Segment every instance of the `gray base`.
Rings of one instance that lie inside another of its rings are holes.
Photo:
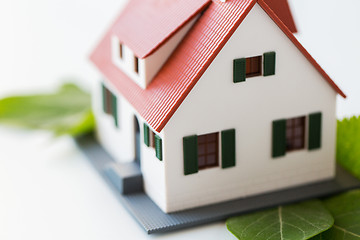
[[[139,165],[135,162],[128,163],[111,163],[110,165],[106,166],[104,170],[106,175],[115,186],[121,194],[125,195],[135,193],[144,192],[143,187],[143,180],[141,171]]]
[[[244,213],[257,210],[319,197],[327,196],[356,188],[360,188],[360,181],[355,178],[340,167],[337,168],[337,174],[335,179],[308,185],[270,193],[221,203],[197,208],[169,214],[164,213],[145,193],[138,193],[123,195],[120,192],[111,182],[104,171],[108,165],[114,163],[112,157],[106,153],[93,137],[85,137],[77,140],[78,145],[96,169],[104,178],[122,203],[148,234],[155,233],[166,232],[222,220]]]

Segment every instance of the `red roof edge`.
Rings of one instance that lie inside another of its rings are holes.
[[[194,81],[192,82],[190,87],[188,87],[186,91],[173,107],[167,117],[155,130],[159,132],[161,131],[172,117],[176,111],[188,95],[193,88],[204,73],[219,53],[231,37],[236,30],[237,30],[239,26],[254,6],[256,4],[257,0],[253,0],[253,1],[250,5],[245,11],[244,13],[235,25],[235,27],[229,32],[220,45],[217,49],[205,64],[201,71],[198,73]]]
[[[153,53],[166,43],[167,41],[171,39],[173,35],[174,35],[179,31],[196,16],[200,13],[204,11],[209,6],[212,1],[209,1],[206,3],[200,8],[184,22],[177,28],[167,36],[164,40],[159,43],[152,49],[146,54],[143,56],[137,56],[142,59],[143,59],[147,57]]]
[[[297,33],[297,29],[292,12],[289,5],[288,0],[264,0],[265,2],[272,10],[277,16],[289,29],[292,33]]]
[[[316,61],[295,37],[285,25],[272,10],[264,1],[265,0],[258,0],[259,5],[260,5],[264,10],[272,19],[287,36],[293,43],[303,54],[314,66],[330,85],[336,92],[344,98],[346,98],[346,96],[344,93],[336,84],[330,77]]]

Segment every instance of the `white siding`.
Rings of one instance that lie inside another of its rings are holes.
[[[100,143],[111,155],[117,162],[127,162],[135,160],[135,134],[134,116],[136,115],[138,119],[140,128],[140,141],[141,163],[141,170],[143,174],[144,184],[145,191],[150,197],[160,208],[165,209],[166,201],[165,177],[164,162],[157,159],[153,148],[148,147],[144,144],[143,127],[144,122],[142,118],[138,116],[131,105],[121,95],[117,95],[118,103],[118,116],[119,128],[116,128],[113,117],[103,112],[102,107],[102,94],[101,83],[98,82],[93,90],[93,109],[96,120],[97,127],[96,132],[97,138]],[[106,87],[114,93],[115,93],[114,89],[110,84],[106,84]],[[163,138],[164,136],[160,132],[159,136]]]
[[[131,79],[141,87],[145,89],[146,88],[145,79],[145,60],[143,59],[139,59],[138,64],[138,73],[135,72],[135,58],[133,51],[125,45],[122,46],[123,50],[122,55],[123,53],[123,58],[120,58],[120,44],[119,40],[116,36],[112,36],[111,40],[112,50],[112,61],[114,65],[115,65],[125,73]]]
[[[335,112],[336,93],[310,63],[260,7],[257,3],[244,21],[236,31],[173,116],[163,131],[167,139],[164,151],[166,170],[167,205],[165,211],[169,212],[261,193],[334,177],[336,123]],[[184,176],[182,140],[184,136],[205,134],[232,128],[236,128],[236,167],[227,169],[216,168],[201,170],[196,174]],[[271,155],[272,137],[272,120],[296,117],[319,111],[323,113],[322,149],[310,152],[306,149],[289,153],[284,157],[273,159]],[[277,53],[276,76],[248,78],[244,83],[233,83],[233,59],[261,55],[269,50]]]
[[[121,96],[117,94],[117,101],[118,123],[119,127],[116,127],[114,123],[114,118],[110,115],[103,112],[102,105],[102,94],[101,83],[99,82],[93,92],[93,108],[96,119],[97,129],[97,136],[99,140],[109,153],[111,153],[114,158],[119,161],[124,162],[133,160],[135,155],[134,149],[135,149],[134,143],[135,141],[134,137],[133,112],[131,107],[125,99]],[[106,87],[113,93],[117,93],[110,84],[105,83]]]

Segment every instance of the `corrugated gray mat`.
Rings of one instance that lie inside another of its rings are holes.
[[[107,165],[115,161],[96,141],[93,136],[88,136],[77,139],[77,144],[98,172],[103,176],[118,198],[134,218],[144,229],[148,234],[155,233],[166,232],[175,230],[213,222],[223,220],[229,217],[252,211],[258,210],[275,206],[282,204],[286,204],[318,197],[322,197],[357,188],[360,188],[360,181],[338,166],[336,178],[332,180],[289,189],[246,198],[221,203],[202,207],[178,212],[169,214],[164,213],[145,193],[140,193],[125,195],[121,195],[117,189],[106,176],[104,169]]]

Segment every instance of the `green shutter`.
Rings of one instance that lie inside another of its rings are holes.
[[[156,156],[161,162],[162,160],[162,139],[157,135],[155,135],[155,146]]]
[[[149,147],[150,146],[149,135],[149,127],[148,125],[144,123],[143,127],[144,131],[144,141],[145,145]]]
[[[197,141],[197,137],[198,136],[194,135],[192,136],[188,136],[183,138],[183,147],[184,167],[184,174],[187,175],[195,173],[199,172],[198,171],[198,156]]]
[[[113,92],[111,96],[112,102],[111,106],[112,108],[112,112],[111,110],[114,120],[115,126],[118,127],[118,119],[117,104],[117,98],[115,94],[114,96]]]
[[[276,57],[276,53],[274,52],[266,52],[268,53],[264,53],[264,76],[268,76],[275,75]]]
[[[244,58],[240,58],[242,59],[237,59],[233,60],[233,82],[235,83],[240,82],[244,82],[246,79],[246,59]]]
[[[319,111],[318,113],[314,113],[309,115],[309,130],[308,149],[311,150],[318,149],[321,147],[321,143],[322,121],[322,115]]]
[[[286,120],[284,119],[279,120],[273,121],[272,132],[272,157],[274,158],[282,156],[284,156],[286,151]]]
[[[106,112],[107,108],[107,104],[106,93],[106,88],[104,84],[102,82],[102,102],[103,110],[106,114],[107,110]]]
[[[229,129],[231,130],[226,130],[221,132],[221,137],[222,157],[222,168],[227,168],[236,166],[235,165],[235,151],[236,147],[235,142],[235,129]]]

